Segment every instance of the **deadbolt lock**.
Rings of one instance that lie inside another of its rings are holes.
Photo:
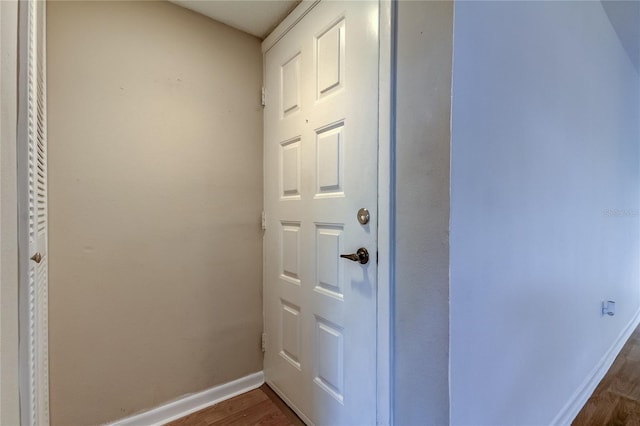
[[[363,225],[365,225],[369,223],[370,219],[370,214],[367,208],[360,208],[358,211],[357,216],[358,222]]]

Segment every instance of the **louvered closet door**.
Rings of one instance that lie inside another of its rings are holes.
[[[265,327],[267,336],[265,359],[266,381],[309,423],[321,425],[374,425],[376,421],[377,139],[378,117],[378,2],[321,1],[265,54],[266,102],[264,119],[265,133],[265,208],[266,214],[264,296]],[[366,265],[340,258],[340,254],[354,253],[361,247],[367,248],[371,257]],[[371,219],[366,226],[358,222],[357,213],[360,208],[368,208]]]
[[[20,144],[26,144],[20,166],[23,183],[22,210],[27,212],[26,225],[28,235],[26,243],[28,249],[27,253],[20,251],[26,268],[20,268],[27,273],[21,285],[21,425],[49,425],[48,344],[48,271],[47,236],[47,143],[46,106],[45,11],[46,3],[42,1],[29,1],[20,3],[20,8],[26,8],[26,17],[28,36],[28,45],[26,63],[26,84],[26,122],[27,132],[20,140]],[[21,234],[25,233],[22,227]]]

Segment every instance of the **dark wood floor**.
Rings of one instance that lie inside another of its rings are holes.
[[[167,424],[167,426],[208,426],[212,425],[239,426],[304,426],[304,424],[266,384],[259,388],[191,414]]]
[[[640,426],[640,325],[632,334],[609,370],[571,425],[575,426],[621,425],[630,426]],[[304,424],[266,384],[259,388],[182,418],[168,424],[170,426],[190,426],[231,425],[246,426],[250,425],[271,426],[304,426]]]
[[[609,370],[572,424],[576,426],[611,425],[640,425],[640,326],[632,334]]]

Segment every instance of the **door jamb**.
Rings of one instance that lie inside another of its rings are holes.
[[[395,79],[396,0],[379,0],[379,67],[378,143],[378,267],[377,286],[377,381],[377,425],[393,425],[393,335],[394,301],[395,217]]]
[[[18,319],[18,265],[17,202],[17,171],[16,167],[18,83],[17,79],[18,57],[18,2],[0,2],[0,50],[3,54],[0,58],[0,98],[2,102],[0,106],[0,194],[0,239],[1,243],[0,268],[0,424],[19,424],[19,389],[18,366],[19,362]]]

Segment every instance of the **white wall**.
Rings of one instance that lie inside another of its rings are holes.
[[[447,424],[449,419],[448,371],[449,321],[449,171],[453,1],[448,1],[398,2],[397,22],[396,161],[397,165],[396,200],[394,358],[394,420],[397,425]]]
[[[453,424],[549,424],[579,388],[640,309],[639,244],[639,75],[599,2],[455,2],[452,126],[450,294],[451,298],[451,420]],[[600,302],[609,299],[618,302],[615,317],[600,316]]]
[[[0,186],[0,359],[0,425],[19,425],[18,376],[18,283],[17,260],[17,222],[16,161],[17,69],[18,6],[16,1],[0,1]]]

